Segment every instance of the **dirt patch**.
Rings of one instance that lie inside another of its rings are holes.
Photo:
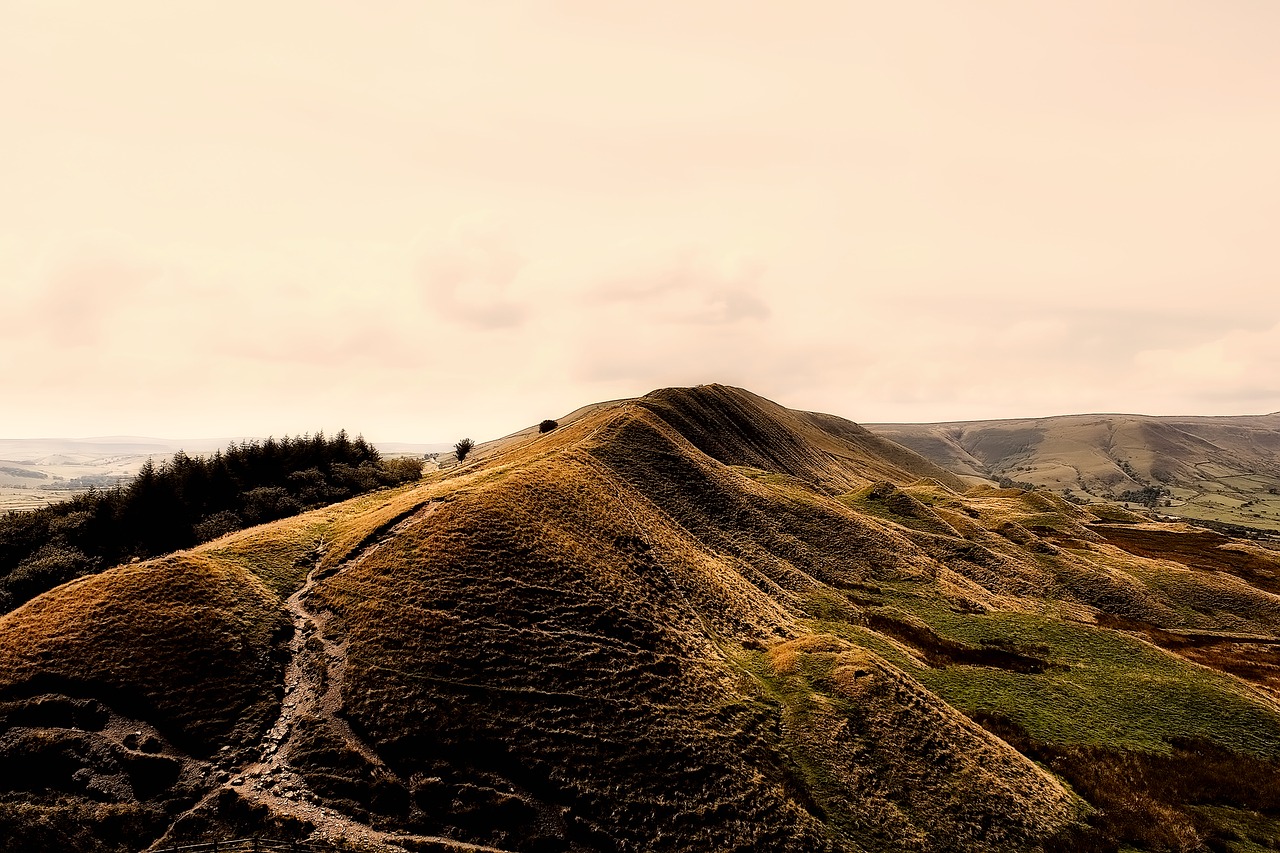
[[[869,610],[864,614],[868,626],[909,646],[931,667],[962,665],[992,667],[1022,673],[1041,673],[1056,665],[1037,655],[1048,654],[1048,648],[1025,649],[1017,647],[1009,641],[993,640],[978,646],[967,645],[938,635],[924,623],[894,617],[882,611]]]

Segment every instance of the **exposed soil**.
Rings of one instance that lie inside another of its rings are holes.
[[[1048,648],[1036,648],[1034,654],[1007,643],[989,643],[975,647],[941,637],[924,624],[905,621],[870,609],[865,616],[868,625],[878,631],[900,641],[915,650],[929,666],[936,667],[963,665],[993,667],[1021,673],[1042,673],[1054,665],[1039,655],[1048,654]]]

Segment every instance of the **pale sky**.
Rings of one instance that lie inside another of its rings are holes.
[[[435,441],[494,437],[594,401],[641,394],[658,387],[716,382],[741,385],[785,404],[870,422],[948,420],[1114,411],[1160,414],[1247,414],[1280,410],[1280,4],[1271,0],[903,0],[864,2],[437,2],[0,0],[0,437],[277,435],[343,427],[380,441]]]

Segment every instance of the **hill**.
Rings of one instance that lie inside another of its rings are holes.
[[[1009,480],[1074,495],[1087,500],[1117,500],[1149,505],[1167,515],[1280,531],[1280,413],[1261,416],[1223,417],[1155,417],[1131,415],[1078,415],[1035,419],[919,424],[870,424],[871,431],[910,448],[942,466],[975,482],[982,480]]]
[[[0,850],[125,851],[255,833],[385,851],[931,851],[1276,849],[1280,833],[1280,554],[1187,525],[1154,524],[1119,508],[1077,506],[1050,494],[965,485],[924,458],[839,418],[785,409],[739,389],[702,385],[584,408],[544,435],[535,428],[476,448],[464,462],[423,479],[62,585],[0,619]]]

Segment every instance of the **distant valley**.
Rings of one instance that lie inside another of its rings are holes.
[[[1116,501],[1149,508],[1166,515],[1280,532],[1280,412],[1267,415],[1231,417],[1159,417],[1113,414],[1077,415],[1044,418],[919,424],[869,424],[866,428],[911,449],[973,483],[989,481],[1048,489],[1080,502]]]

